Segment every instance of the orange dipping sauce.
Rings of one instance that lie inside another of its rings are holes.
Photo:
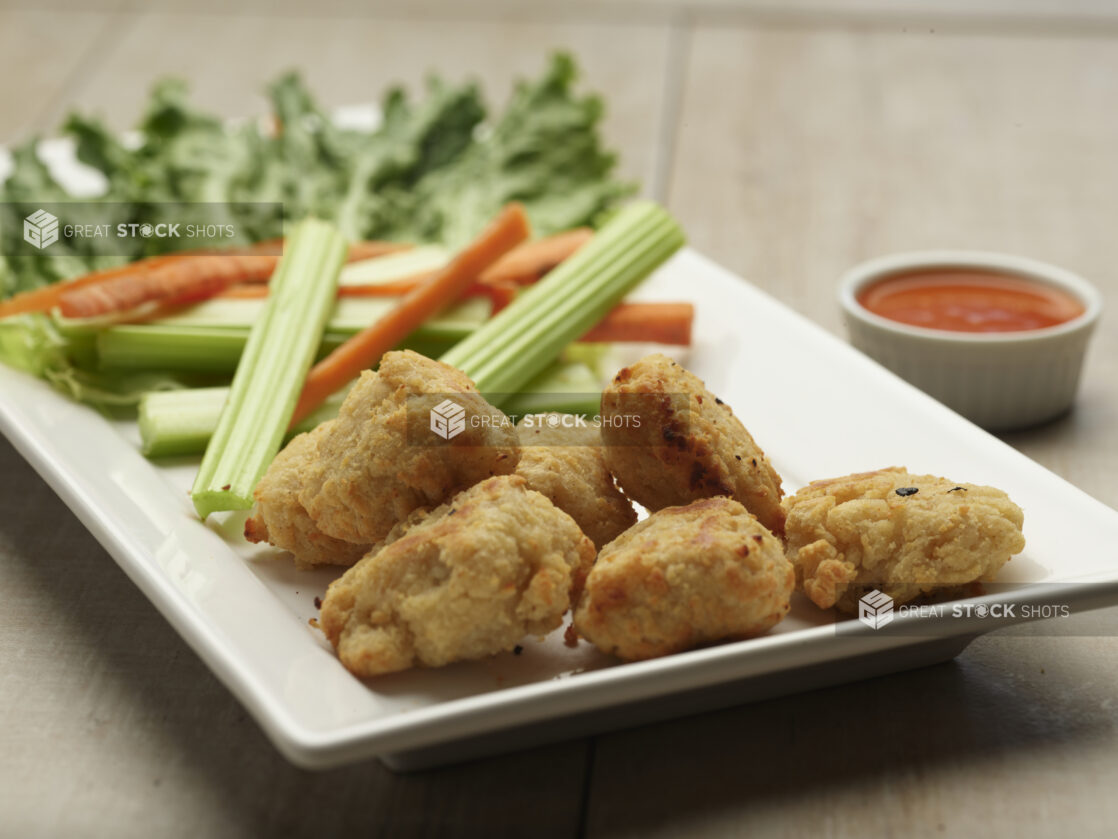
[[[890,276],[869,285],[858,293],[857,300],[867,310],[882,317],[913,326],[958,332],[989,333],[1042,329],[1067,322],[1083,314],[1086,308],[1076,297],[1058,288],[1022,277],[977,269],[928,269]]]

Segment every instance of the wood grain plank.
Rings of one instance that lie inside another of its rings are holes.
[[[337,835],[364,827],[375,835],[514,836],[574,836],[578,828],[588,741],[573,742],[415,776],[395,776],[374,762],[316,775],[294,769],[274,750],[240,708],[7,443],[0,440],[0,501],[10,521],[0,529],[0,585],[16,603],[0,617],[0,645],[7,667],[0,711],[22,723],[0,731],[6,769],[0,769],[0,823],[47,835],[79,832],[88,825],[122,836]],[[584,23],[558,26],[498,21],[434,23],[293,17],[149,15],[135,19],[116,50],[69,92],[64,105],[99,112],[120,129],[134,122],[151,79],[171,72],[193,83],[199,105],[232,118],[259,112],[262,84],[296,63],[328,107],[375,100],[389,83],[418,84],[430,68],[454,78],[477,77],[495,100],[504,99],[514,77],[539,74],[550,48],[573,48],[584,68],[587,88],[602,92],[612,108],[605,129],[612,145],[623,149],[625,175],[650,181],[655,173],[669,31],[660,25],[625,28],[625,50],[617,50],[619,27]]]
[[[1118,112],[1107,105],[1118,92],[1118,40],[884,33],[873,28],[825,31],[699,27],[691,40],[669,200],[699,248],[833,331],[841,331],[834,287],[842,270],[865,258],[893,251],[942,247],[977,248],[1022,253],[1073,268],[1097,283],[1111,300],[1118,296],[1118,243],[1109,223],[1118,211]],[[1118,609],[1094,613],[1083,637],[1050,637],[1055,628],[1041,623],[1022,636],[980,638],[956,663],[597,738],[588,824],[590,836],[1018,836],[1057,832],[1071,825],[1083,835],[1105,835],[1118,812],[1109,791],[1118,779],[1118,717],[1112,697],[1118,684]],[[1063,420],[1009,440],[1112,506],[1118,503],[1118,366],[1118,332],[1109,316],[1097,335],[1077,411]]]
[[[263,112],[260,94],[267,82],[289,67],[303,67],[308,82],[327,107],[377,101],[387,86],[402,82],[417,90],[428,73],[435,70],[451,79],[478,79],[494,107],[504,102],[515,78],[539,76],[549,53],[559,48],[573,51],[584,73],[584,88],[602,93],[609,105],[603,131],[612,147],[624,149],[623,173],[649,183],[656,169],[656,147],[669,30],[663,25],[641,25],[625,29],[623,50],[618,50],[618,29],[613,26],[590,24],[549,25],[508,21],[420,21],[329,18],[150,14],[143,17],[106,61],[70,96],[72,105],[103,112],[110,124],[123,128],[134,123],[152,79],[169,73],[189,80],[199,106],[229,117]],[[204,43],[204,61],[198,51]]]
[[[1109,836],[1118,810],[1113,794],[1118,728],[1112,665],[1100,672],[1100,661],[1113,661],[1118,642],[1113,636],[1118,616],[1112,609],[1107,638],[995,637],[981,639],[954,662],[901,674],[769,701],[597,738],[587,837],[689,838],[759,836],[783,839],[818,836],[852,839],[869,836],[924,837],[1007,837],[1058,835],[1065,830],[1080,836]]]
[[[110,12],[55,12],[33,8],[0,8],[0,78],[5,79],[0,85],[0,144],[24,139],[31,132],[44,130],[53,106],[63,95],[76,70],[86,61],[96,61],[98,57],[90,55],[90,48],[108,28],[120,24],[119,18]]]
[[[841,332],[834,290],[840,273],[857,262],[884,253],[916,249],[967,248],[1020,253],[1073,269],[1096,283],[1110,300],[1118,297],[1118,245],[1111,224],[1118,210],[1118,112],[1111,105],[1118,92],[1118,40],[927,35],[900,36],[871,31],[818,32],[699,28],[691,45],[669,201],[699,248],[831,330]],[[1045,464],[1110,505],[1118,505],[1118,439],[1112,431],[1118,418],[1118,333],[1112,313],[1100,323],[1085,373],[1078,410],[1053,426],[1008,438]]]
[[[319,0],[312,9],[318,18],[373,18],[383,20],[441,21],[596,22],[629,26],[639,23],[665,23],[686,18],[702,22],[814,28],[855,25],[882,28],[929,25],[955,30],[976,28],[1000,31],[1061,31],[1088,34],[1101,27],[1113,34],[1118,24],[1118,7],[1110,0],[568,0],[562,3],[540,0],[438,0]],[[152,9],[168,13],[307,17],[309,7],[301,0],[245,0],[233,5],[224,0],[150,0],[129,3],[135,9]],[[0,5],[25,9],[47,9],[60,12],[112,10],[122,0],[3,0]]]
[[[559,4],[545,0],[476,0],[467,6],[454,0],[413,0],[405,5],[393,0],[325,0],[315,6],[320,14],[429,17],[447,19],[479,16],[545,20],[629,17],[629,21],[683,12],[706,15],[829,22],[854,18],[871,19],[931,16],[936,18],[985,19],[1071,20],[1118,17],[1118,11],[1109,0],[572,0]],[[297,0],[246,0],[233,8],[219,0],[154,0],[161,10],[235,12],[266,9],[294,12],[306,7]],[[53,3],[75,0],[48,0]]]
[[[0,531],[0,589],[7,595],[0,616],[0,656],[4,664],[0,713],[7,722],[0,730],[0,820],[5,833],[40,836],[91,835],[150,837],[335,836],[345,835],[514,836],[530,823],[533,837],[571,837],[577,829],[587,742],[580,740],[416,775],[394,775],[374,760],[321,774],[298,770],[285,761],[238,704],[7,441],[0,439],[0,503],[6,520]]]
[[[820,30],[786,32],[701,29],[691,44],[669,198],[699,247],[834,330],[839,328],[831,287],[843,268],[877,252],[918,247],[967,246],[1020,251],[1080,270],[1114,296],[1108,222],[1113,217],[1115,116],[1099,111],[1113,102],[1114,45],[1105,39],[1015,38]],[[411,778],[393,777],[373,763],[320,776],[284,764],[235,703],[12,450],[0,442],[0,502],[9,515],[0,535],[0,583],[11,597],[0,619],[0,648],[9,667],[0,696],[6,718],[22,721],[0,735],[12,769],[1,772],[0,823],[42,834],[112,824],[119,835],[240,835],[251,832],[329,835],[362,823],[383,835],[514,835],[530,824],[533,836],[574,835],[585,744],[569,744]],[[983,639],[957,664],[600,738],[588,822],[591,835],[805,835],[808,831],[842,835],[1010,835],[1035,831],[1035,825],[1076,825],[1085,836],[1113,823],[1114,675],[1112,638],[1096,639]],[[576,44],[591,87],[605,92],[615,109],[607,130],[635,176],[653,176],[665,38],[660,26],[637,26],[635,48],[614,23],[448,22],[225,18],[153,15],[142,20],[116,55],[69,99],[101,109],[120,127],[131,122],[147,79],[162,71],[190,76],[202,104],[234,117],[256,109],[253,93],[296,55],[330,105],[367,101],[392,77],[415,83],[428,65],[481,75],[488,87],[539,69],[544,44]],[[1110,504],[1115,504],[1115,330],[1109,318],[1096,342],[1079,410],[1068,419],[1012,441]],[[886,754],[865,745],[875,738],[891,744]]]
[[[995,15],[1003,15],[1008,18],[1021,17],[1069,18],[1079,16],[1115,16],[1118,12],[1108,0],[604,0],[604,4],[637,9],[652,7],[670,7],[690,10],[698,14],[711,13],[771,14],[823,19],[837,15],[870,17],[933,14],[939,16],[957,16],[961,18]],[[516,0],[507,0],[513,5],[522,5]],[[526,0],[525,5],[532,5],[535,0]]]

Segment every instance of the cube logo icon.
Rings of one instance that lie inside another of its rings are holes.
[[[34,213],[26,217],[24,221],[24,240],[35,247],[41,249],[45,248],[57,241],[59,237],[59,223],[57,217],[41,208]]]
[[[450,440],[465,430],[465,408],[447,398],[430,410],[430,429],[437,435],[445,440]]]
[[[893,609],[894,603],[893,598],[876,589],[861,597],[858,604],[858,620],[872,629],[878,629],[890,623],[894,619]]]

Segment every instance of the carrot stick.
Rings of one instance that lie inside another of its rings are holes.
[[[484,292],[490,299],[492,305],[491,310],[491,315],[495,315],[512,302],[518,294],[518,286],[510,282],[479,282],[475,285]]]
[[[102,277],[96,282],[83,282],[63,288],[56,301],[64,317],[85,318],[129,310],[146,303],[159,302],[168,305],[181,305],[206,299],[237,283],[268,282],[282,255],[277,250],[279,240],[270,240],[245,249],[220,252],[197,252],[169,257],[157,264],[136,263],[110,277]],[[368,258],[398,250],[408,246],[394,243],[378,242],[362,242],[351,247],[348,258],[352,260]]]
[[[190,257],[221,255],[269,255],[278,256],[282,251],[284,241],[281,237],[255,243],[243,248],[224,250],[205,249],[182,251],[138,260],[124,265],[96,271],[74,278],[15,295],[7,300],[0,302],[0,318],[26,313],[48,311],[58,305],[63,295],[80,288],[123,277],[144,274],[159,266]],[[349,261],[366,259],[409,248],[409,244],[381,241],[357,242],[350,246]],[[268,274],[263,280],[270,279]]]
[[[691,303],[622,303],[611,310],[604,319],[586,333],[580,340],[584,342],[648,342],[684,346],[690,346],[694,309]]]
[[[570,256],[594,236],[590,228],[578,228],[522,244],[504,256],[485,271],[481,278],[482,282],[493,283],[510,282],[520,286],[534,283]]]
[[[64,292],[58,301],[62,315],[69,318],[85,318],[128,310],[147,302],[160,301],[171,303],[193,302],[213,295],[232,284],[260,276],[271,277],[280,256],[261,254],[222,254],[222,255],[184,257],[141,272],[132,272],[105,281]]]
[[[149,258],[125,265],[93,272],[69,281],[64,281],[15,295],[5,301],[0,301],[0,318],[24,313],[46,311],[57,305],[62,294],[71,290],[132,274],[139,270],[148,270],[177,258],[172,255]]]
[[[264,284],[250,283],[232,285],[214,296],[217,298],[230,299],[265,299],[269,294],[269,286]]]
[[[429,280],[408,293],[392,311],[342,344],[312,368],[308,375],[291,421],[291,426],[296,425],[334,393],[365,369],[376,363],[384,353],[396,346],[421,324],[459,297],[491,265],[530,235],[530,226],[522,205],[512,202],[504,208],[487,228]]]
[[[144,258],[128,264],[91,272],[81,276],[18,294],[5,301],[0,301],[0,318],[23,313],[46,311],[57,306],[62,295],[75,289],[126,276],[145,272],[160,266],[188,256],[212,255],[221,251],[209,250],[191,250]],[[282,250],[283,238],[260,241],[243,249],[230,250],[225,253],[259,254],[276,253]],[[391,245],[391,243],[360,243],[359,244]]]

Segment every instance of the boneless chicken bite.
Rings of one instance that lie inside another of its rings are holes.
[[[820,608],[837,607],[841,612],[856,613],[859,598],[875,588],[901,603],[941,589],[992,579],[1010,557],[1024,549],[1023,512],[1003,491],[991,487],[960,483],[929,475],[913,475],[897,467],[814,482],[785,501],[787,551],[796,568],[797,581],[807,596]]]
[[[538,491],[571,516],[599,549],[636,522],[637,516],[632,504],[617,487],[605,464],[600,430],[592,424],[576,425],[574,416],[551,413],[524,416],[517,427],[521,448],[521,457],[515,473],[526,479],[529,488]]]
[[[330,586],[322,604],[320,624],[346,668],[365,678],[417,666],[437,667],[455,661],[481,658],[513,648],[527,634],[543,635],[556,628],[578,594],[594,555],[594,547],[570,517],[537,492],[528,490],[522,477],[508,476],[489,479],[461,493],[426,516],[415,515],[397,528],[386,546],[367,555]]]
[[[306,470],[299,500],[322,532],[342,540],[360,544],[373,544],[382,540],[397,522],[405,519],[414,509],[435,507],[455,493],[491,476],[513,473],[519,457],[515,426],[498,410],[485,401],[467,376],[454,368],[410,351],[386,353],[377,372],[364,372],[347,397],[331,430],[317,439],[317,455]],[[438,433],[432,429],[431,417],[445,420]]]
[[[662,354],[652,354],[619,371],[602,395],[603,436],[606,462],[626,494],[652,511],[712,496],[731,496],[756,516],[764,526],[778,535],[783,532],[784,513],[781,506],[781,479],[753,438],[724,402],[708,391],[700,379]]]
[[[661,656],[709,642],[750,637],[765,632],[786,616],[794,583],[794,572],[783,551],[781,542],[738,502],[722,496],[657,511],[602,549],[588,579],[574,618],[575,630],[604,651],[632,660]]]
[[[268,542],[293,554],[297,567],[304,568],[320,565],[352,565],[368,550],[368,546],[346,542],[324,534],[316,525],[299,500],[303,475],[316,456],[316,441],[331,430],[332,420],[309,432],[296,436],[277,455],[254,491],[256,506],[255,514],[246,521],[244,535],[251,542]]]

